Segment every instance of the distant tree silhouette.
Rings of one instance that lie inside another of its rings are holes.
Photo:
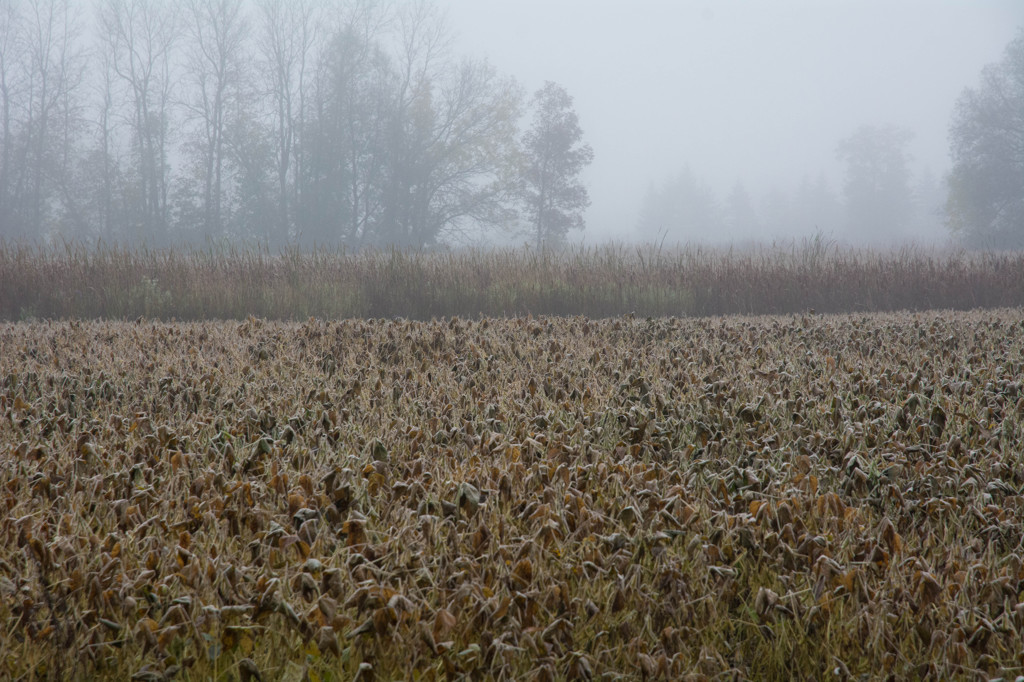
[[[948,179],[949,193],[947,204],[948,227],[970,245],[988,248],[1024,248],[1024,30],[1007,46],[1002,60],[983,69],[979,87],[965,89],[956,104],[950,130],[950,146],[954,165]]]
[[[565,88],[555,83],[548,82],[534,94],[533,103],[534,117],[532,127],[525,133],[523,141],[524,167],[523,173],[522,200],[525,216],[530,226],[538,248],[564,240],[569,230],[585,228],[583,212],[590,204],[588,191],[579,178],[580,172],[593,161],[594,153],[590,145],[584,142],[577,115],[573,107],[573,100]]]

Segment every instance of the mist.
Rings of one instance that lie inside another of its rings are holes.
[[[808,239],[872,246],[959,243],[981,248],[1024,248],[1024,185],[1017,180],[1022,135],[1015,122],[1024,106],[1024,6],[1017,0],[958,2],[839,0],[589,2],[578,0],[0,0],[0,239],[53,244],[68,241],[164,245],[222,243],[290,247],[446,249],[459,246],[593,244],[612,242],[738,245]]]
[[[914,190],[927,175],[940,184],[950,167],[948,131],[955,101],[965,87],[976,85],[982,67],[997,61],[1024,21],[1024,4],[1013,0],[970,2],[887,2],[872,0],[781,0],[770,2],[641,0],[635,3],[527,0],[444,0],[448,16],[466,52],[485,56],[532,88],[547,80],[558,81],[574,95],[584,132],[595,150],[595,161],[585,174],[592,200],[585,231],[572,237],[590,242],[650,238],[638,232],[639,213],[648,190],[688,171],[723,203],[739,182],[760,214],[769,211],[773,197],[798,202],[801,184],[824,178],[836,199],[842,198],[843,167],[836,154],[837,145],[862,125],[897,126],[913,134],[907,148]],[[816,229],[841,241],[865,241],[839,214],[830,224],[777,226],[772,229],[675,230],[665,225],[669,240],[723,242],[801,237]],[[917,215],[898,238],[933,243],[948,239],[939,216]]]

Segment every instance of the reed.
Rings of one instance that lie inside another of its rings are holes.
[[[817,239],[745,248],[715,248],[693,245],[670,249],[616,244],[549,251],[517,249],[432,252],[316,250],[271,252],[263,248],[216,247],[174,250],[64,244],[58,248],[0,243],[0,319],[150,318],[188,320],[259,317],[277,319],[397,317],[421,319],[449,316],[583,315],[598,318],[629,314],[646,317],[757,314],[875,312],[904,310],[998,308],[1024,305],[1024,253],[985,253],[919,248],[879,251],[842,247]]]

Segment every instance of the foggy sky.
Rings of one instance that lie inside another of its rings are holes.
[[[949,168],[947,129],[955,100],[966,86],[976,86],[982,66],[996,61],[1024,21],[1022,0],[770,0],[632,0],[438,0],[457,36],[457,51],[488,58],[500,71],[516,77],[531,94],[548,79],[560,83],[573,94],[585,136],[595,149],[595,162],[585,175],[592,197],[585,242],[631,237],[645,190],[687,166],[722,197],[739,180],[756,198],[774,186],[791,193],[803,178],[825,172],[834,192],[841,193],[841,169],[834,156],[838,141],[863,124],[895,124],[915,132],[912,147],[914,173],[927,168],[941,178]]]

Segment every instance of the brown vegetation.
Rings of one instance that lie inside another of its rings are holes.
[[[634,313],[638,316],[702,316],[732,314],[786,314],[813,310],[823,313],[1014,307],[1024,305],[1024,254],[907,250],[892,252],[840,248],[818,239],[799,244],[734,250],[691,247],[675,250],[609,247],[547,252],[516,250],[417,253],[374,251],[350,254],[334,251],[270,253],[262,250],[156,251],[68,246],[58,250],[0,244],[0,319],[134,319],[140,316],[171,320],[270,318],[301,321],[311,316],[333,319],[374,317],[422,319],[449,316],[581,315],[603,317]]]
[[[639,679],[922,677],[941,679],[1020,674],[1024,671],[1024,494],[1021,421],[1024,417],[1024,314],[1017,312],[775,317],[715,320],[542,318],[496,320],[192,323],[71,322],[0,325],[0,675],[6,678],[193,679],[588,679],[608,674]]]

